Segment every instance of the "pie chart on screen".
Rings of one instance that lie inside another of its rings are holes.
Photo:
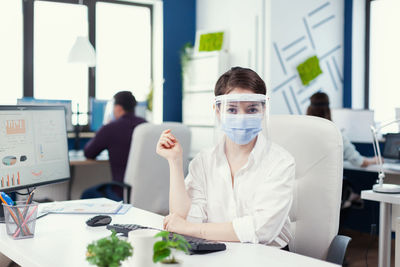
[[[11,166],[16,164],[17,160],[18,159],[14,156],[7,156],[3,158],[2,161],[3,165],[7,166]]]

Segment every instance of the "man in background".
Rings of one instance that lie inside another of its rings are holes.
[[[142,123],[146,122],[146,120],[140,117],[135,116],[136,99],[130,91],[122,91],[114,94],[114,105],[113,110],[114,120],[100,128],[95,137],[88,142],[84,149],[85,158],[94,159],[104,150],[107,149],[108,151],[113,181],[118,182],[123,182],[132,139],[132,134],[136,126]],[[86,198],[107,197],[111,199],[118,200],[122,199],[122,188],[113,188],[105,184],[90,188],[82,194],[82,198]]]

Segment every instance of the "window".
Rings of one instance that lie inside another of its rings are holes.
[[[123,90],[132,91],[138,101],[144,101],[150,90],[151,80],[151,11],[149,7],[116,4],[101,2],[96,3],[96,4],[96,52],[97,56],[96,75],[96,97],[102,99],[111,99],[116,92]]]
[[[385,0],[381,1],[372,1],[370,6],[371,10],[370,17],[370,54],[369,91],[369,107],[375,111],[375,120],[378,122],[386,122],[395,119],[395,108],[400,108],[400,88],[398,80],[399,73],[400,51],[400,35],[397,33],[400,26],[400,2],[396,0]],[[390,130],[397,131],[397,126],[395,126]]]
[[[22,5],[22,1],[10,0],[0,0],[0,35],[3,39],[0,43],[0,104],[16,104],[16,99],[22,97],[23,87],[23,28]]]
[[[77,106],[79,103],[79,112],[88,113],[88,67],[82,64],[68,63],[68,57],[69,53],[75,41],[78,36],[88,36],[88,11],[87,6],[74,4],[59,3],[44,1],[34,1],[34,97],[42,99],[67,99],[72,100],[72,108],[73,112],[77,112]],[[87,124],[87,113],[80,117],[80,124],[83,125]],[[76,124],[76,119],[73,115],[73,124]]]
[[[122,90],[131,90],[139,102],[146,99],[151,87],[154,87],[154,113],[155,121],[160,122],[162,118],[162,51],[162,2],[154,0],[149,1],[145,0],[0,0],[0,35],[3,39],[0,43],[0,104],[16,104],[18,98],[27,97],[34,97],[39,99],[72,100],[72,111],[76,113],[78,103],[81,114],[79,124],[84,126],[88,121],[88,102],[90,96],[100,99],[111,99],[116,92]],[[96,51],[97,63],[95,68],[68,62],[68,56],[78,36],[88,36]],[[76,125],[76,115],[71,120]],[[158,15],[153,17],[153,12]]]

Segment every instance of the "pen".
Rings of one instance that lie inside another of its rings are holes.
[[[10,206],[14,205],[14,203],[12,199],[5,193],[4,192],[0,192],[0,195],[2,202]]]
[[[22,224],[23,220],[24,222],[24,217],[18,207],[17,206],[13,208],[17,209],[16,210],[16,211],[14,210],[16,214],[18,221],[17,229],[20,230],[20,227],[22,230],[24,235],[29,235],[31,234],[28,227],[26,225],[24,229],[24,226]]]
[[[29,194],[29,195],[26,202],[26,205],[30,205],[32,202],[35,189]],[[28,206],[26,206],[23,212],[23,217],[27,216],[26,215],[27,210]]]
[[[9,210],[10,214],[15,222],[18,228],[19,228],[23,227],[21,225],[24,219],[24,217],[21,213],[19,209],[17,207],[17,210],[18,212],[16,217],[11,208],[9,207],[6,208]],[[13,206],[14,204],[13,200],[5,193],[4,192],[0,192],[0,197],[3,203],[7,204],[9,206]],[[28,228],[26,226],[26,229],[22,229],[24,234],[30,234],[30,232]]]
[[[8,206],[12,206],[13,204],[13,202],[9,196],[3,192],[0,192],[0,198],[3,203],[4,203],[8,210],[11,216],[18,227],[20,227],[18,220],[14,213],[13,213],[11,208]]]
[[[22,228],[24,226],[26,226],[26,224],[29,219],[33,214],[36,210],[38,206],[34,206],[34,207],[28,216],[27,216],[22,224]],[[20,229],[18,229],[13,236],[14,238],[17,237],[20,232]]]

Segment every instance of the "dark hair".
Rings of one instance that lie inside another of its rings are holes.
[[[127,112],[133,112],[134,114],[134,111],[136,104],[137,103],[135,98],[131,92],[129,91],[120,91],[114,95],[114,105],[119,105]]]
[[[310,98],[310,104],[308,108],[307,109],[307,115],[310,115],[319,117],[331,120],[331,112],[329,106],[329,98],[327,94],[322,92],[318,92],[313,94]]]
[[[215,91],[214,89],[215,96],[227,94],[236,88],[240,88],[249,90],[257,94],[266,94],[266,86],[264,82],[257,73],[252,70],[247,68],[237,67],[233,67],[228,71],[223,74],[218,80],[215,86]]]

